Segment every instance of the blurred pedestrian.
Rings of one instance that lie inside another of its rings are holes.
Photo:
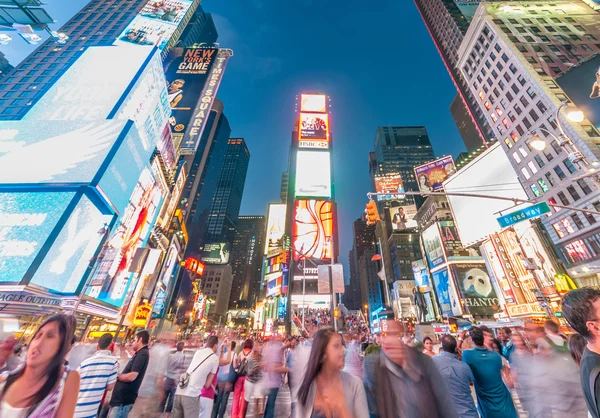
[[[502,345],[501,353],[503,357],[511,363],[511,356],[515,349],[511,338],[512,330],[508,327],[504,327],[499,329],[498,336],[500,341]]]
[[[568,344],[566,340],[560,333],[560,329],[559,325],[555,322],[551,320],[547,320],[544,325],[545,336],[538,340],[538,352],[544,350],[548,351],[549,350],[559,353],[569,353],[569,349]]]
[[[431,338],[427,336],[423,340],[423,353],[429,356],[429,357],[433,357],[437,355],[435,353],[433,350],[433,342]]]
[[[282,374],[288,371],[283,365],[283,347],[280,340],[276,338],[263,347],[264,352],[263,353],[265,376],[265,387],[268,392],[267,401],[264,414],[264,418],[275,418],[275,407],[276,401],[282,382]]]
[[[220,352],[218,359],[218,365],[217,372],[210,385],[208,386],[205,385],[202,389],[200,397],[200,411],[199,418],[210,418],[213,409],[218,378],[218,375],[221,367],[228,365],[231,361],[231,353],[223,357],[225,352],[227,349],[228,340],[226,337],[221,345]],[[218,349],[218,345],[215,349],[215,353]]]
[[[186,370],[186,360],[184,352],[185,344],[184,340],[176,343],[176,351],[168,356],[163,387],[163,398],[159,406],[159,410],[166,413],[166,418],[169,418],[173,408],[173,404],[178,381],[181,376]]]
[[[20,344],[16,344],[13,349],[13,353],[11,354],[6,362],[6,367],[7,371],[11,372],[15,370],[20,367],[23,363],[24,361],[21,359],[20,354],[22,349],[22,345]]]
[[[211,416],[214,418],[224,418],[230,393],[232,392],[234,384],[237,378],[237,374],[234,368],[233,364],[235,356],[236,341],[231,341],[229,348],[225,342],[222,346],[220,360],[229,359],[229,362],[225,365],[221,365],[218,370],[217,381],[217,391]],[[225,349],[223,352],[223,346]]]
[[[138,392],[144,378],[149,362],[149,351],[148,346],[150,338],[149,331],[142,330],[137,333],[134,341],[132,347],[135,353],[128,362],[123,371],[118,377],[111,397],[110,404],[109,418],[127,418],[138,396]]]
[[[0,417],[7,418],[25,417],[30,418],[36,418],[73,417],[76,406],[80,379],[79,373],[65,366],[66,356],[74,342],[74,334],[76,327],[76,321],[74,315],[58,314],[46,319],[35,333],[31,341],[25,366],[10,374],[0,387]]]
[[[306,373],[298,391],[298,418],[328,417],[369,418],[369,413],[365,391],[360,379],[343,371],[345,359],[344,350],[344,342],[342,336],[331,329],[327,328],[318,331],[314,338]]]
[[[184,376],[187,377],[187,384],[182,384],[183,377],[179,382],[177,389],[172,413],[174,418],[197,418],[200,416],[201,404],[201,396],[202,389],[210,387],[217,372],[219,360],[215,354],[218,347],[218,338],[214,334],[208,337],[204,348],[197,350]],[[210,407],[212,408],[212,401]]]
[[[383,334],[381,351],[372,353],[365,358],[364,367],[364,379],[371,416],[381,418],[456,418],[457,414],[454,409],[450,395],[438,370],[432,359],[415,348],[407,346],[402,340],[402,325],[390,316],[386,321],[387,331]]]
[[[509,391],[503,381],[502,375],[503,365],[501,356],[497,352],[486,349],[486,343],[491,346],[493,339],[491,336],[484,335],[484,333],[479,327],[471,327],[469,333],[474,344],[475,348],[468,350],[464,350],[462,354],[463,361],[470,367],[474,377],[479,411],[482,417],[487,418],[517,418],[517,413]]]
[[[234,368],[237,374],[237,378],[234,387],[233,403],[231,413],[231,418],[242,418],[245,407],[245,402],[243,393],[246,376],[248,369],[248,361],[249,361],[254,343],[253,339],[247,338],[242,345],[242,350],[236,357],[234,361]]]
[[[253,398],[255,401],[255,413],[259,413],[259,401],[262,396],[261,389],[258,383],[259,383],[263,375],[262,357],[259,351],[255,345],[248,363],[248,372],[246,376],[244,387],[244,395],[245,405],[243,413],[244,418],[246,415],[248,406]]]
[[[464,418],[479,418],[478,412],[472,397],[471,386],[474,382],[474,378],[471,370],[469,366],[459,360],[456,354],[457,346],[457,340],[451,335],[445,335],[441,337],[442,349],[439,355],[432,359],[438,368],[444,380],[449,391],[452,403],[459,417]]]
[[[81,377],[81,383],[74,417],[78,418],[82,418],[95,416],[99,408],[104,395],[108,391],[112,390],[116,382],[118,371],[118,362],[109,349],[112,343],[113,337],[111,333],[105,333],[99,339],[97,345],[97,350],[93,356],[83,361],[78,370]]]
[[[13,352],[14,348],[17,344],[16,345],[16,340],[13,335],[6,335],[0,342],[0,373],[8,372],[12,371],[9,366],[9,360]]]

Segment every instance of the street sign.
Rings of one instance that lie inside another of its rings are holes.
[[[532,206],[498,217],[497,220],[500,226],[504,228],[526,220],[535,218],[550,212],[549,206],[546,202],[542,202]]]

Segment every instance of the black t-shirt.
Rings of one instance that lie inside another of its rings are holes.
[[[597,411],[600,409],[600,383],[599,379],[600,375],[597,370],[595,373],[596,377],[595,382],[590,385],[590,378],[595,369],[600,369],[600,355],[585,348],[581,360],[580,367],[581,383],[588,410],[593,418],[600,418]],[[591,395],[595,392],[595,396]]]
[[[139,374],[133,382],[125,382],[117,381],[113,393],[110,403],[110,406],[128,405],[134,404],[137,397],[139,388],[143,380],[149,361],[149,351],[147,346],[146,346],[139,349],[129,361],[121,374],[136,372]]]

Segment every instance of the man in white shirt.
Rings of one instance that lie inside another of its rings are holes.
[[[197,350],[186,372],[190,375],[188,384],[185,388],[177,387],[173,410],[173,418],[198,418],[200,411],[200,396],[203,388],[209,388],[211,385],[219,366],[219,359],[215,354],[218,347],[218,340],[217,336],[211,336],[206,340],[205,348]]]

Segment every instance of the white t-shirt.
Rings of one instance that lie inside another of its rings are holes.
[[[212,349],[206,348],[197,350],[187,370],[190,375],[189,385],[184,390],[177,386],[176,395],[180,395],[192,397],[199,397],[204,386],[205,385],[207,376],[211,373],[216,374],[219,364],[219,359],[214,353]],[[195,371],[193,370],[201,363],[202,363]]]

